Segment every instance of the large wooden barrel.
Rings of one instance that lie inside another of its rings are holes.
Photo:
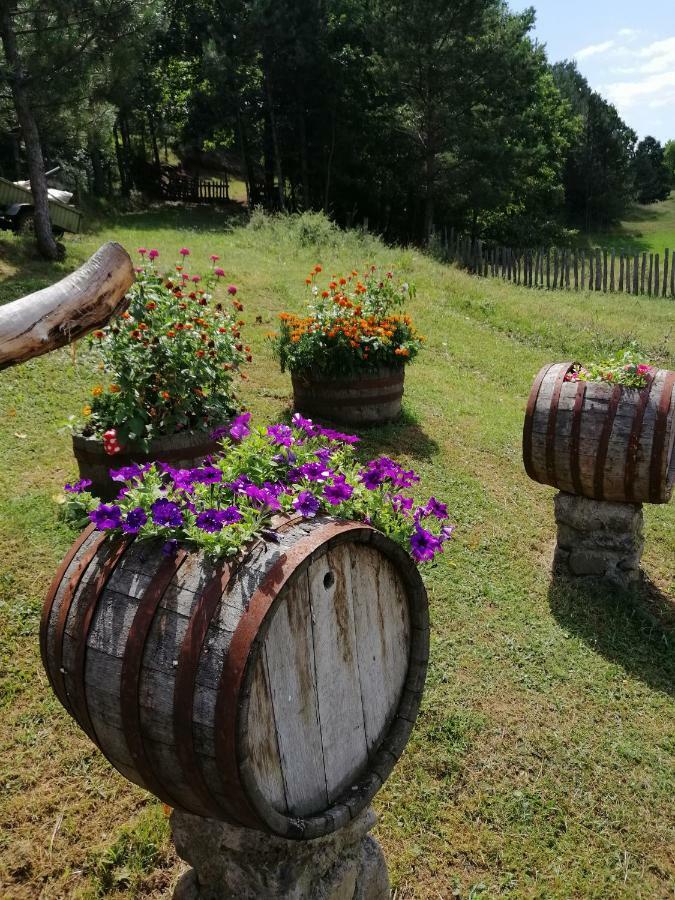
[[[639,503],[666,503],[670,499],[675,478],[675,372],[655,369],[646,387],[641,390],[603,383],[564,380],[574,365],[567,362],[545,365],[536,377],[528,401],[523,434],[523,458],[527,473],[533,479],[571,493],[598,500]]]
[[[163,556],[161,543],[132,541],[86,529],[65,558],[46,599],[41,625],[41,649],[45,668],[57,697],[118,771],[170,805],[201,815],[292,838],[307,839],[325,835],[346,824],[369,803],[401,755],[416,719],[427,668],[429,628],[426,592],[416,567],[400,547],[369,526],[321,518],[309,521],[290,519],[275,522],[276,538],[258,541],[237,565],[209,564],[199,552],[180,550],[172,557]]]
[[[395,367],[382,367],[372,373],[358,375],[351,378],[337,379],[310,372],[292,373],[294,408],[306,415],[350,425],[375,425],[393,421],[400,417],[404,383],[405,369],[403,365]]]
[[[91,492],[102,499],[109,500],[116,496],[122,484],[112,481],[109,473],[110,469],[117,469],[128,466],[156,461],[165,462],[176,468],[190,468],[200,465],[206,457],[217,452],[220,448],[220,441],[212,439],[209,432],[182,431],[172,435],[158,437],[150,441],[147,450],[136,447],[126,448],[118,454],[110,455],[105,452],[102,439],[72,434],[73,453],[77,461],[80,479],[92,480]]]

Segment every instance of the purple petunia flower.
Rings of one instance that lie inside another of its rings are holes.
[[[325,428],[317,426],[318,430],[318,433],[332,441],[348,444],[355,444],[360,441],[360,437],[353,435],[349,435],[329,428]]]
[[[243,516],[236,506],[232,505],[221,510],[221,516],[224,524],[234,524],[242,520]]]
[[[142,526],[146,524],[147,520],[147,515],[142,507],[136,507],[128,512],[122,527],[123,531],[128,534],[137,534]]]
[[[448,526],[443,526],[440,532],[439,539],[443,542],[447,541],[451,539],[456,528],[456,525],[450,525]]]
[[[216,509],[208,509],[199,513],[196,518],[196,526],[207,533],[215,533],[222,530],[224,523],[221,511]]]
[[[205,466],[191,470],[191,480],[194,482],[204,484],[215,484],[222,481],[222,471],[218,468],[214,466]]]
[[[161,550],[162,554],[167,557],[175,556],[178,548],[178,543],[177,539],[173,538],[165,542]]]
[[[301,475],[310,481],[323,482],[332,476],[333,473],[320,462],[310,462],[300,466],[297,470]]]
[[[89,513],[89,518],[99,531],[110,530],[120,527],[122,525],[121,510],[119,506],[114,504],[112,505],[101,504],[98,508]]]
[[[304,518],[311,518],[315,516],[320,506],[319,500],[309,491],[302,491],[293,502],[293,506]]]
[[[411,553],[414,559],[418,562],[423,562],[432,560],[434,555],[442,549],[442,543],[440,539],[417,524],[414,532],[410,539],[411,549]]]
[[[72,484],[67,484],[64,486],[64,490],[69,493],[80,493],[87,490],[92,484],[92,481],[89,479],[82,479]]]
[[[215,441],[219,440],[227,434],[230,426],[219,426],[210,432],[209,436],[211,440]]]
[[[237,442],[242,440],[250,434],[250,429],[249,424],[251,416],[251,412],[245,412],[234,419],[233,423],[229,429],[229,434],[232,439]]]
[[[110,469],[109,474],[112,480],[118,482],[125,482],[140,478],[145,470],[136,465],[132,464],[133,465],[121,467],[120,469]]]
[[[183,517],[179,506],[174,502],[164,499],[159,499],[152,504],[151,509],[151,514],[154,524],[163,527],[171,527],[173,528],[182,526],[183,522]]]
[[[375,468],[373,469],[368,469],[361,472],[360,478],[365,487],[369,490],[375,490],[381,485],[385,477],[381,471]]]
[[[304,417],[299,413],[295,412],[291,420],[292,426],[297,429],[304,431],[308,436],[314,436],[320,433],[320,429],[319,426],[315,425],[312,420]]]
[[[290,447],[294,439],[292,430],[289,426],[282,424],[272,425],[267,427],[267,433],[270,438],[272,444],[283,446]]]
[[[392,506],[396,512],[407,514],[412,510],[413,502],[413,497],[406,497],[402,495],[396,495],[391,498]]]
[[[422,516],[432,516],[440,520],[448,519],[448,512],[447,505],[439,501],[432,496],[424,507],[420,507],[420,512]]]
[[[324,489],[324,495],[331,505],[337,505],[351,498],[354,489],[351,485],[347,483],[344,476],[337,476],[334,480],[332,485],[327,485]]]
[[[296,454],[289,448],[285,453],[283,452],[276,454],[271,458],[275,463],[291,465],[296,462],[297,458]]]
[[[267,507],[274,510],[281,510],[281,506],[273,492],[266,488],[261,488],[253,484],[244,488],[243,493],[253,502],[258,505]]]

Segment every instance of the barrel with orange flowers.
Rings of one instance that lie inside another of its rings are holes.
[[[405,366],[417,355],[424,339],[415,329],[409,316],[402,311],[403,304],[414,296],[414,286],[397,278],[392,271],[382,272],[372,265],[360,274],[356,269],[346,275],[334,276],[323,285],[323,268],[317,264],[305,281],[311,298],[308,314],[303,316],[285,312],[281,314],[279,332],[270,335],[274,352],[283,370],[291,373],[295,408],[307,414],[341,423],[367,425],[392,421],[399,417],[404,389]]]

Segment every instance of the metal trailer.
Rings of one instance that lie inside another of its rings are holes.
[[[30,189],[19,183],[15,183],[0,177],[0,228],[22,234],[32,233],[34,226],[34,211],[32,195]],[[65,232],[78,233],[81,226],[82,212],[75,207],[50,195],[49,202],[50,219],[55,236],[59,236]]]

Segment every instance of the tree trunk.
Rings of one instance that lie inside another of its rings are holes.
[[[269,75],[265,74],[264,79],[271,135],[274,153],[274,165],[277,182],[278,203],[280,211],[285,211],[284,184],[282,171],[280,150],[272,92]]]
[[[120,143],[118,125],[116,120],[113,126],[113,131],[116,156],[120,179],[120,189],[123,196],[128,196],[129,188],[124,156]]]
[[[40,138],[25,82],[25,77],[16,40],[11,12],[8,4],[3,2],[0,5],[0,34],[9,70],[9,77],[16,113],[22,132],[25,145],[34,211],[34,223],[37,247],[43,257],[50,260],[57,260],[61,254],[53,235],[48,204],[48,189]]]
[[[103,326],[111,316],[124,310],[129,303],[126,295],[134,280],[133,265],[127,252],[117,243],[109,242],[103,246],[81,267],[56,284],[0,307],[0,370],[63,346],[97,327]]]
[[[310,193],[309,167],[306,128],[306,116],[304,108],[302,108],[298,117],[298,137],[300,148],[301,180],[302,182],[302,201],[303,209],[307,210],[312,208],[312,201]]]

